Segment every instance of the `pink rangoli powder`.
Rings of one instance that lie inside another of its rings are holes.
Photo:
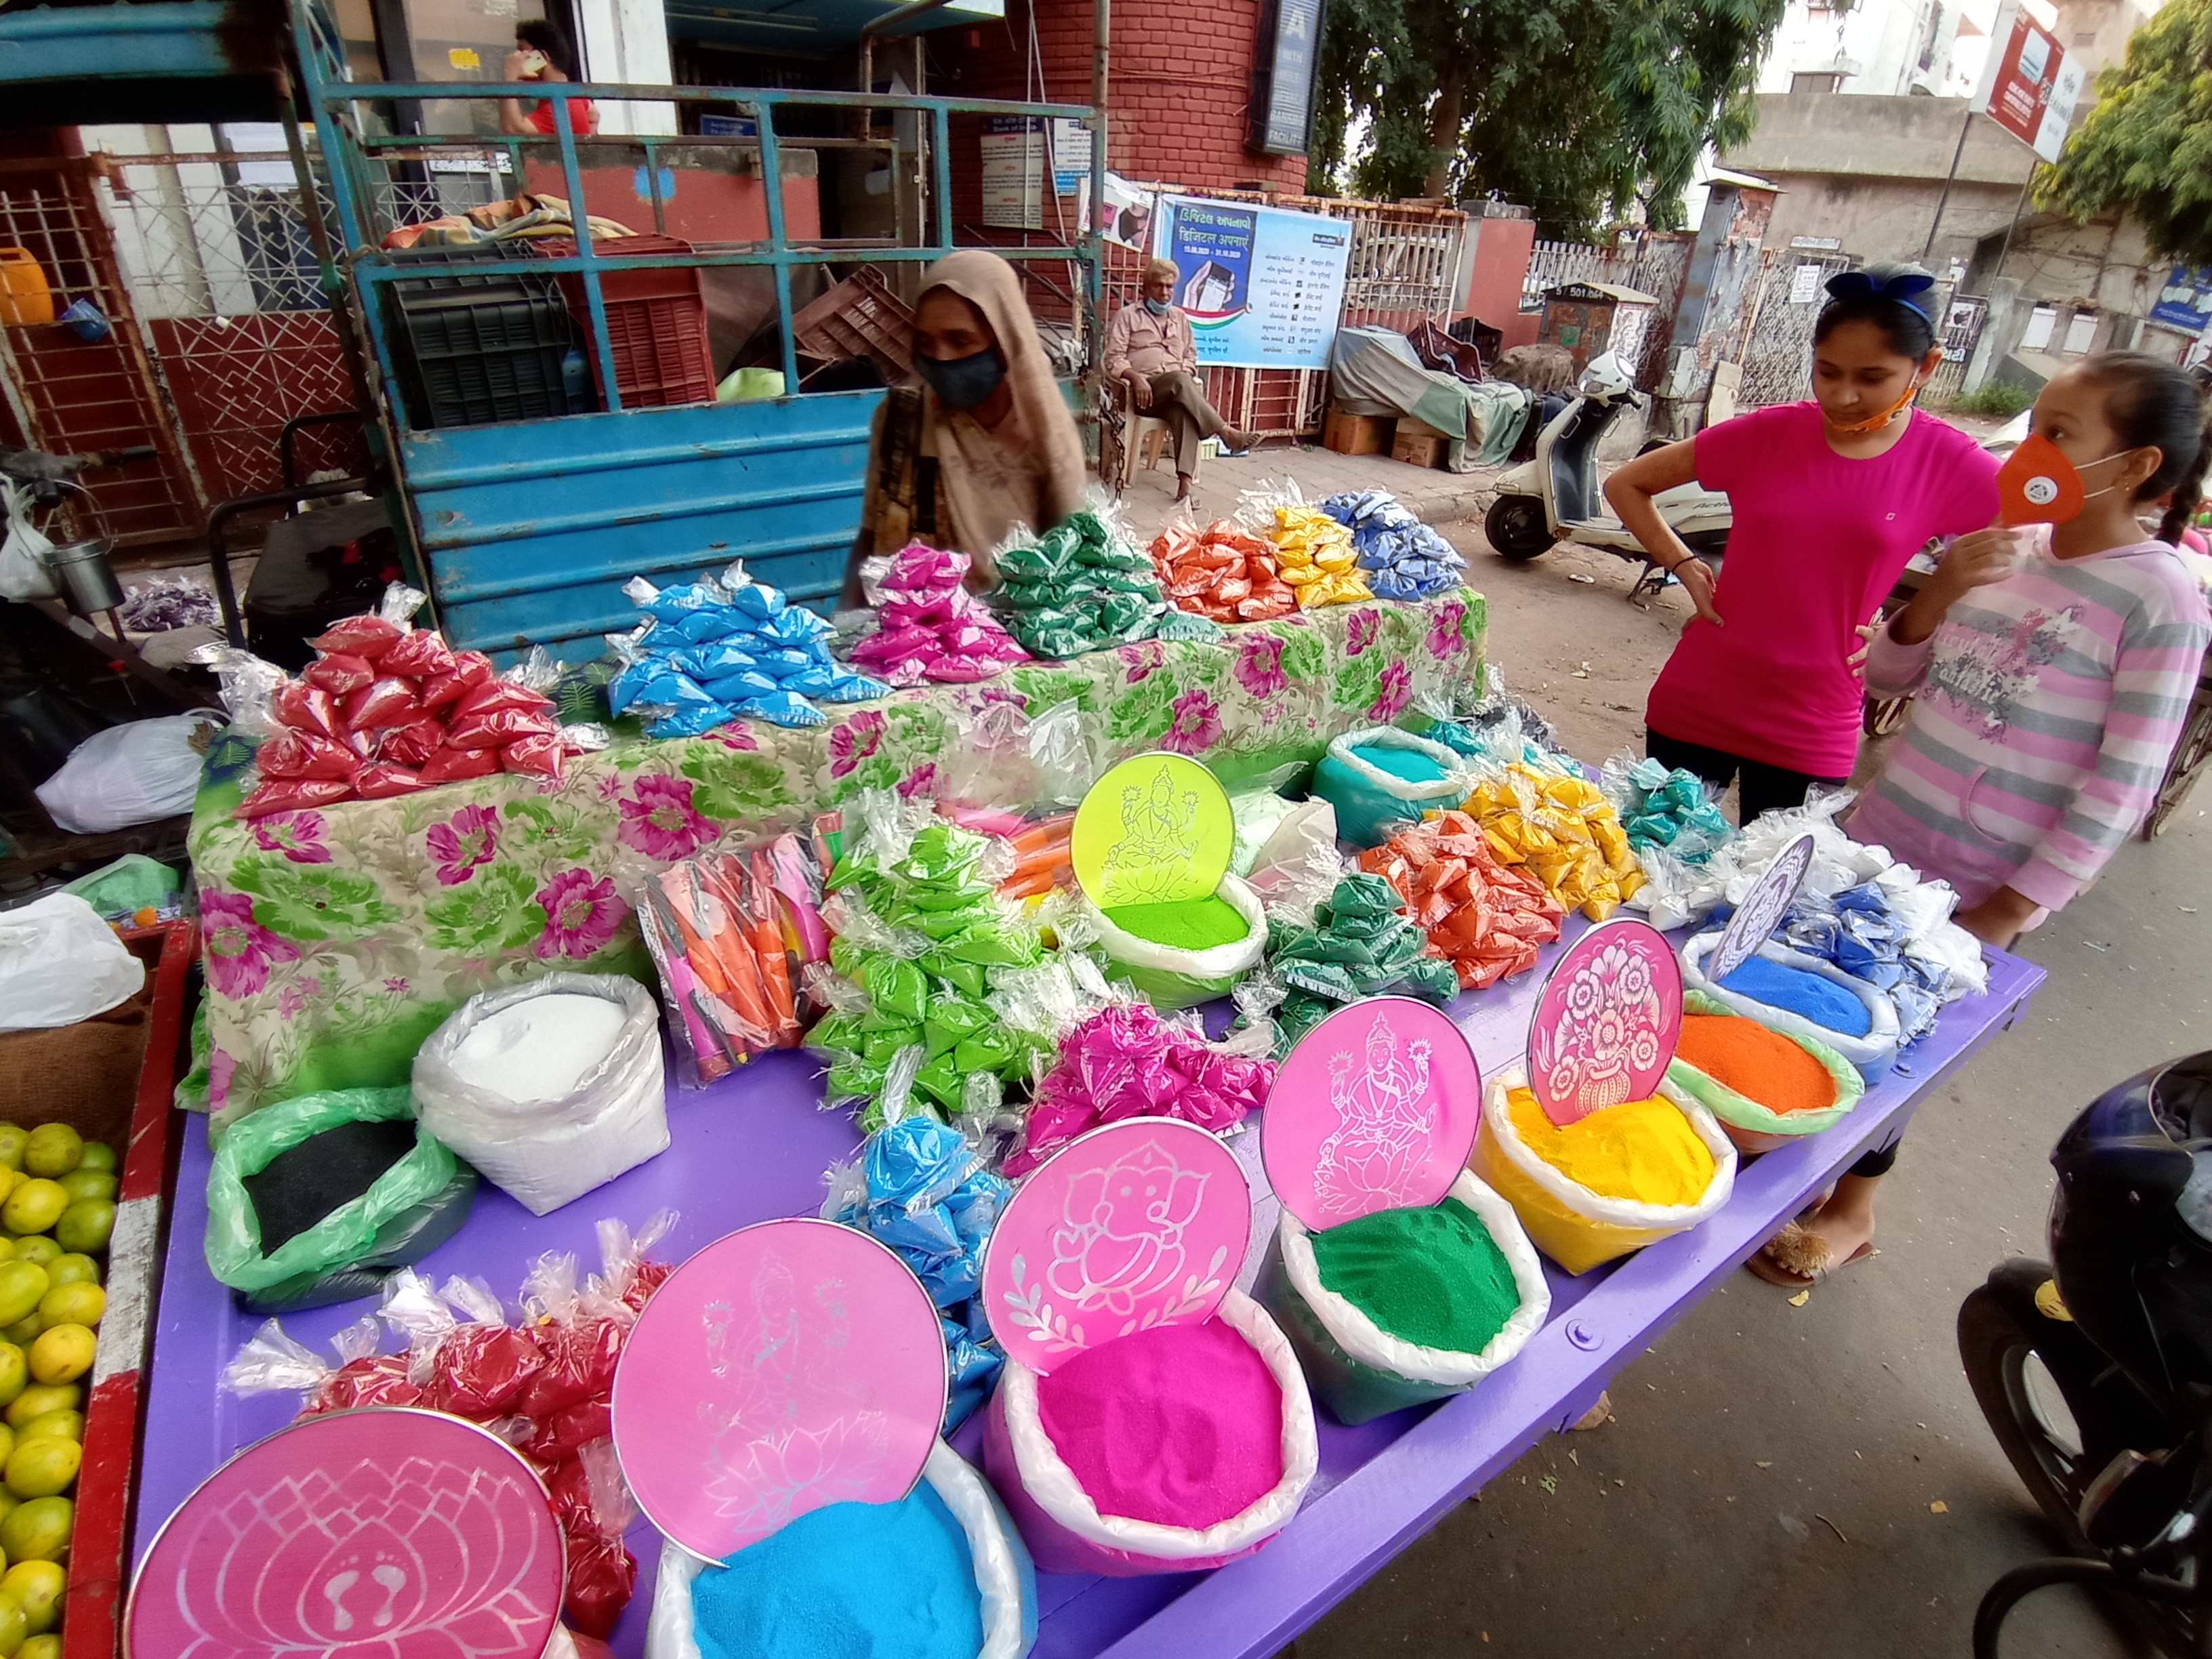
[[[1062,1458],[1102,1513],[1198,1530],[1243,1512],[1273,1488],[1282,1478],[1282,1407],[1279,1385],[1261,1355],[1228,1324],[1212,1317],[1200,1323],[1166,1326],[1113,1340],[1070,1359],[1038,1382],[1038,1408],[1042,1427]]]

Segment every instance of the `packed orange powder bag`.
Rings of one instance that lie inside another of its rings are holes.
[[[1514,1129],[1531,1152],[1570,1180],[1600,1197],[1666,1206],[1687,1206],[1700,1202],[1712,1182],[1716,1160],[1679,1106],[1659,1096],[1604,1108],[1563,1128],[1553,1123],[1532,1091],[1522,1087],[1508,1092],[1508,1112]]]
[[[1675,1055],[1730,1090],[1778,1114],[1823,1109],[1836,1104],[1836,1080],[1819,1060],[1798,1043],[1750,1018],[1738,1016],[1692,1014],[1684,1016]]]

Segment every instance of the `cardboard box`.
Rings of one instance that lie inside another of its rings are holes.
[[[1399,419],[1390,453],[1395,460],[1430,470],[1442,469],[1446,464],[1449,441],[1449,435],[1412,416]]]
[[[1381,455],[1390,452],[1396,422],[1390,416],[1356,416],[1332,406],[1325,423],[1322,447],[1333,452],[1350,455]]]

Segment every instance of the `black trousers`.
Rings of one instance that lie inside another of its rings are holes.
[[[1847,778],[1815,775],[1734,755],[1725,750],[1676,739],[1647,727],[1646,754],[1672,769],[1686,769],[1720,789],[1735,781],[1739,786],[1740,822],[1746,825],[1765,812],[1802,806],[1813,784],[1838,787],[1848,781]]]

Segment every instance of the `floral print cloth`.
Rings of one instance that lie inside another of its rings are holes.
[[[1230,629],[1223,643],[1150,641],[1012,670],[983,684],[929,686],[841,708],[828,726],[793,730],[743,720],[697,738],[654,742],[635,736],[569,761],[562,783],[502,774],[392,798],[239,821],[231,816],[251,775],[252,740],[226,734],[210,750],[190,836],[200,892],[208,996],[181,1103],[229,1118],[313,1090],[403,1084],[420,1042],[468,996],[563,969],[654,978],[613,876],[625,861],[651,867],[805,823],[867,787],[1019,803],[1033,798],[1024,759],[992,761],[988,745],[969,740],[1009,703],[1033,718],[1072,700],[1101,738],[1103,765],[1155,748],[1200,757],[1228,782],[1317,756],[1340,732],[1398,719],[1420,694],[1480,685],[1486,612],[1480,596],[1462,588],[1419,602],[1335,605]]]

